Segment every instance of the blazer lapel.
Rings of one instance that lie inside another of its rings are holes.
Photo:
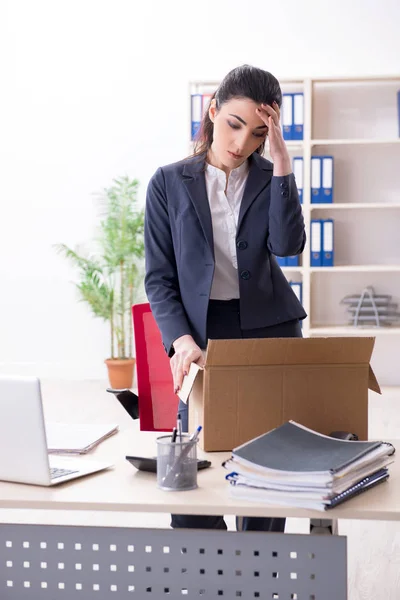
[[[185,162],[183,172],[183,182],[187,190],[195,209],[205,237],[214,257],[214,248],[212,224],[210,208],[207,193],[204,169],[204,157],[200,156]]]
[[[272,163],[266,163],[259,158],[261,158],[257,153],[253,153],[250,159],[250,165],[249,172],[240,208],[237,231],[239,231],[241,224],[246,213],[255,199],[259,194],[269,183],[272,177],[273,171],[273,167]]]

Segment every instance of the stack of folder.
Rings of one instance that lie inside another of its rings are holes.
[[[234,449],[231,458],[222,464],[230,472],[225,478],[230,482],[232,496],[246,500],[251,500],[273,505],[280,505],[319,510],[328,510],[388,479],[388,466],[393,460],[394,448],[390,443],[375,441],[350,441],[330,437],[320,434],[293,421],[289,421],[279,427]]]

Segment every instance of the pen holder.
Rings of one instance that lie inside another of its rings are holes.
[[[178,438],[173,443],[171,435],[166,435],[157,438],[157,484],[159,488],[168,491],[181,491],[195,489],[197,486],[197,440],[190,440],[190,436],[186,435],[182,435],[182,439]]]

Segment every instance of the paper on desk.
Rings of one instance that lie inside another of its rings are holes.
[[[195,379],[199,371],[204,369],[195,363],[191,363],[188,375],[184,377],[183,381],[182,386],[178,393],[178,397],[185,403],[187,403],[188,398],[192,389]]]
[[[104,440],[114,434],[118,431],[118,425],[114,424],[70,424],[54,422],[52,423],[46,423],[46,432],[48,451],[50,453],[84,454],[88,452],[99,444]]]

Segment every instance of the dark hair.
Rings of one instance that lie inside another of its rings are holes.
[[[271,105],[275,101],[281,108],[282,100],[282,93],[278,80],[270,73],[261,69],[245,64],[230,71],[225,77],[211,98],[203,117],[198,137],[196,138],[193,156],[196,156],[208,152],[213,141],[213,135],[214,125],[209,116],[208,111],[211,102],[215,97],[217,112],[223,104],[234,98],[249,98],[258,104],[265,103]],[[264,150],[265,142],[265,138],[255,152],[262,154]]]

